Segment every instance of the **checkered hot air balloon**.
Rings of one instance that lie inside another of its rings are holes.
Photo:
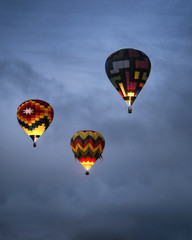
[[[40,100],[32,99],[33,100],[28,100],[24,102],[18,107],[17,112],[17,118],[19,123],[25,132],[30,136],[34,143],[34,147],[36,147],[36,142],[38,138],[42,135],[52,122],[54,114],[53,107],[52,109],[51,105],[44,101]]]
[[[113,85],[120,94],[125,101],[128,106],[128,112],[131,113],[133,108],[131,106],[146,82],[151,70],[151,64],[149,59],[147,55],[142,52],[138,50],[132,49],[122,49],[115,52],[110,55],[107,59],[105,65],[106,72],[109,79]]]
[[[80,131],[74,134],[71,139],[70,145],[75,157],[75,159],[76,157],[86,170],[86,175],[89,175],[89,170],[97,160],[98,158],[102,158],[102,153],[104,149],[105,145],[105,141],[103,136],[98,132],[90,130],[83,130],[85,131]]]

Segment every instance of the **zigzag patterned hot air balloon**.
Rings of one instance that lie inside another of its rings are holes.
[[[98,132],[89,130],[83,130],[85,131],[80,131],[74,134],[71,139],[70,145],[75,157],[79,160],[79,161],[87,171],[86,170],[86,175],[89,175],[89,169],[91,168],[98,158],[102,158],[102,153],[104,149],[105,145],[105,141],[103,136]]]
[[[147,55],[142,52],[138,50],[132,49],[122,49],[115,52],[110,55],[107,59],[105,65],[106,72],[110,81],[123,98],[128,106],[128,112],[131,113],[133,108],[131,106],[141,90],[146,82],[151,70],[151,64],[149,59]]]
[[[18,107],[17,112],[17,118],[19,123],[23,129],[32,139],[34,143],[34,147],[36,147],[36,142],[38,138],[42,135],[52,122],[54,114],[53,108],[46,102],[41,100],[31,99],[33,100],[28,100],[24,102]]]

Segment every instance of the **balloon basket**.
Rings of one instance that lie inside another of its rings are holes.
[[[128,113],[132,113],[132,107],[130,105],[128,108]]]

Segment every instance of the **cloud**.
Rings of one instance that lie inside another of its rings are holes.
[[[41,94],[44,95],[48,94],[47,87],[47,85],[51,85],[51,81],[46,79],[32,69],[29,64],[23,61],[14,59],[10,60],[11,59],[3,59],[5,60],[1,60],[0,64],[1,74],[0,72],[1,82],[1,96],[5,97],[7,95],[16,97],[21,94],[26,96],[28,95],[32,96]]]

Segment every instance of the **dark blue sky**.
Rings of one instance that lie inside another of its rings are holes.
[[[192,2],[185,0],[166,1],[162,0],[153,1],[129,0],[109,1],[105,0],[91,1],[35,0],[31,1],[21,0],[0,0],[0,96],[1,118],[0,130],[1,134],[0,157],[0,239],[5,240],[138,240],[190,240],[192,236],[192,196],[191,187],[192,151],[191,147],[192,139],[192,83],[191,79],[192,73],[191,53],[192,49]],[[133,114],[127,114],[127,106],[108,79],[104,67],[106,58],[113,52],[123,48],[133,48],[141,50],[150,58],[152,67],[149,79],[133,105]],[[55,112],[55,116],[51,125],[38,141],[36,149],[32,147],[32,141],[19,126],[16,116],[17,107],[24,101],[32,98],[45,100],[51,104]],[[91,129],[99,132],[104,136],[106,143],[102,161],[98,160],[91,170],[89,176],[85,176],[83,167],[76,161],[70,148],[70,139],[75,132],[85,129]]]

